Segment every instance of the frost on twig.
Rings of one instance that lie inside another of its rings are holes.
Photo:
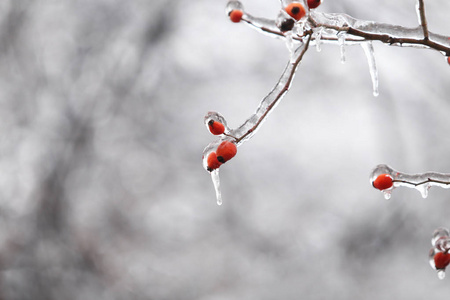
[[[428,196],[428,190],[433,186],[437,186],[443,188],[450,188],[450,174],[446,173],[430,172],[414,174],[409,174],[400,172],[392,169],[389,165],[381,164],[375,167],[370,176],[370,181],[373,187],[380,190],[384,193],[386,199],[389,199],[393,190],[398,187],[404,187],[413,188],[419,191],[424,199]]]

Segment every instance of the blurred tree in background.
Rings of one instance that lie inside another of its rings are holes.
[[[210,137],[203,124],[203,115],[211,109],[222,112],[233,127],[250,115],[278,77],[289,55],[283,43],[263,37],[244,26],[231,24],[224,14],[225,2],[200,0],[100,1],[3,0],[0,4],[0,211],[0,299],[277,299],[347,299],[352,296],[367,299],[424,299],[448,295],[449,285],[437,279],[427,260],[430,233],[439,226],[447,226],[450,203],[447,190],[432,190],[427,200],[420,199],[413,190],[399,190],[391,201],[386,202],[369,186],[369,169],[383,161],[407,172],[431,170],[449,172],[450,162],[445,159],[450,147],[449,67],[439,53],[374,45],[380,74],[380,96],[374,99],[363,51],[347,46],[347,64],[340,64],[338,46],[323,46],[322,52],[309,51],[298,71],[290,93],[258,133],[222,171],[224,206],[216,206],[210,178],[201,166],[201,151]],[[343,0],[324,2],[320,9],[329,12],[344,12],[358,18],[415,27],[417,23],[413,0],[366,2]],[[440,34],[448,33],[449,1],[427,1],[429,29]],[[250,0],[243,2],[253,13],[273,18],[279,11],[279,2]]]

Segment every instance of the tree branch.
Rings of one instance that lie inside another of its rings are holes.
[[[419,22],[423,30],[424,38],[424,40],[428,40],[429,38],[428,28],[425,14],[424,1],[422,0],[418,0],[417,5],[418,6]]]
[[[359,43],[369,41],[378,41],[390,45],[400,46],[423,47],[439,51],[445,55],[450,57],[450,44],[448,37],[433,33],[428,31],[427,23],[424,9],[423,0],[419,0],[418,8],[420,24],[419,28],[409,28],[401,26],[381,23],[356,19],[344,14],[330,14],[311,11],[309,16],[304,25],[304,28],[310,28],[300,32],[298,35],[293,35],[293,40],[300,40],[311,30],[322,30],[326,31],[320,39],[329,42],[338,42],[336,35],[340,32],[344,32],[352,37],[346,37],[346,42],[355,43]],[[246,13],[242,20],[258,31],[275,38],[286,38],[286,34],[277,27],[275,20],[255,17],[248,13]],[[312,39],[313,43],[316,39],[313,35]]]

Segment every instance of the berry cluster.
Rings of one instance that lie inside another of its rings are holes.
[[[287,5],[284,9],[288,15],[297,21],[301,19],[306,16],[306,10],[304,6],[300,3],[296,2],[292,2]],[[232,1],[229,5],[230,7],[228,11],[228,15],[231,21],[235,23],[239,23],[241,21],[244,14],[243,7],[236,2]],[[308,9],[314,9],[318,7],[322,2],[322,0],[307,0]],[[287,31],[293,28],[286,30],[281,31]]]
[[[226,137],[234,138],[229,135],[229,129],[223,116],[216,112],[209,112],[205,117],[205,124],[211,134],[223,136],[224,138],[218,145],[211,148],[206,154],[206,163],[205,168],[210,172],[218,168],[236,155],[237,151],[237,146],[233,141],[229,140],[225,140]]]
[[[237,148],[235,144],[233,142],[225,140],[217,148],[216,152],[212,152],[208,155],[207,162],[207,170],[210,172],[218,168],[223,164],[230,160],[231,159],[235,156],[237,152]]]

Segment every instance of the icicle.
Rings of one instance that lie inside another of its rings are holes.
[[[341,63],[343,63],[344,64],[346,60],[345,55],[345,32],[340,32],[337,34],[338,38],[338,42],[340,47]]]
[[[321,48],[322,40],[321,41],[322,33],[322,28],[320,28],[314,32],[314,36],[316,44],[316,50],[317,52],[321,52]]]
[[[370,41],[366,43],[365,42],[360,44],[363,49],[367,58],[368,63],[369,67],[369,70],[372,82],[373,90],[373,94],[376,98],[379,94],[378,85],[379,83],[378,78],[378,74],[374,53],[374,49],[371,41]]]
[[[423,185],[419,185],[415,187],[421,194],[424,199],[427,198],[428,194],[428,192],[431,186],[428,184],[421,184]]]
[[[211,176],[215,190],[216,194],[217,201],[217,205],[222,205],[222,199],[220,187],[219,169],[216,169],[211,172]]]

